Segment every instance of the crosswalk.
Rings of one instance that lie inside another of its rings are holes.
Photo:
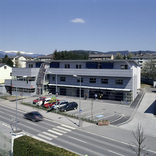
[[[63,124],[61,124],[61,125],[51,129],[49,129],[38,134],[36,135],[38,136],[32,136],[35,138],[41,140],[46,140],[50,141],[54,139],[67,133],[75,129],[76,129],[76,128]]]

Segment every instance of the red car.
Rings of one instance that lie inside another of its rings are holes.
[[[55,102],[53,102],[49,101],[48,103],[44,103],[44,107],[46,108],[50,108],[55,104],[57,103]],[[56,101],[59,102],[59,100]]]
[[[43,104],[41,103],[46,100],[46,97],[40,97],[38,98],[34,100],[33,99],[33,104],[39,105]]]

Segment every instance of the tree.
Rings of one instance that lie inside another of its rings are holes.
[[[4,63],[9,66],[13,67],[13,63],[11,59],[9,58],[7,54],[6,54],[3,59],[2,62],[3,63]]]
[[[127,59],[131,59],[131,58],[133,55],[130,51],[127,56]]]
[[[117,53],[115,57],[115,59],[123,59],[123,55],[122,57],[121,53]]]
[[[156,79],[156,65],[155,61],[151,60],[150,61],[146,61],[143,66],[142,71],[141,70],[142,77],[154,80]]]
[[[148,154],[147,150],[144,148],[147,146],[143,145],[143,144],[146,138],[145,136],[144,138],[144,132],[141,126],[141,125],[138,124],[136,132],[133,132],[133,135],[135,139],[135,142],[132,142],[132,144],[130,144],[130,148],[134,151],[137,156],[142,156],[140,155],[144,156],[147,156]]]
[[[21,54],[19,50],[17,53],[17,56],[21,56]]]
[[[65,51],[67,50],[63,51],[57,52],[57,50],[55,50],[53,55],[53,59],[56,60],[87,60],[89,56],[90,55],[86,52],[78,51]]]

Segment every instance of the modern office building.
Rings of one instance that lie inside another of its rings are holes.
[[[12,74],[13,78],[12,80],[6,80],[5,82],[6,88],[12,90],[12,95],[19,95],[28,96],[32,96],[37,94],[40,95],[45,92],[49,92],[54,94],[58,93],[59,95],[72,96],[79,96],[80,92],[79,91],[81,87],[81,97],[85,95],[89,98],[94,98],[94,95],[97,94],[97,98],[101,99],[131,102],[134,100],[137,95],[138,90],[140,87],[140,68],[136,62],[132,60],[57,60],[41,61],[26,61],[26,68],[13,68]]]

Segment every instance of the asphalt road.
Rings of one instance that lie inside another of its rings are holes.
[[[18,110],[18,129],[22,129],[27,134],[37,139],[42,140],[46,142],[54,145],[59,146],[79,154],[81,155],[96,156],[94,155],[101,156],[134,156],[134,154],[127,143],[122,142],[115,139],[110,138],[86,131],[80,128],[59,123],[54,120],[45,118],[44,121],[37,122],[33,122],[29,120],[23,118],[24,111],[20,110]],[[15,115],[15,108],[10,107],[9,109],[7,106],[1,105],[0,110],[0,121],[2,121],[8,125],[8,126],[13,123]],[[156,153],[153,153],[149,151],[149,155],[153,156],[156,155]]]

